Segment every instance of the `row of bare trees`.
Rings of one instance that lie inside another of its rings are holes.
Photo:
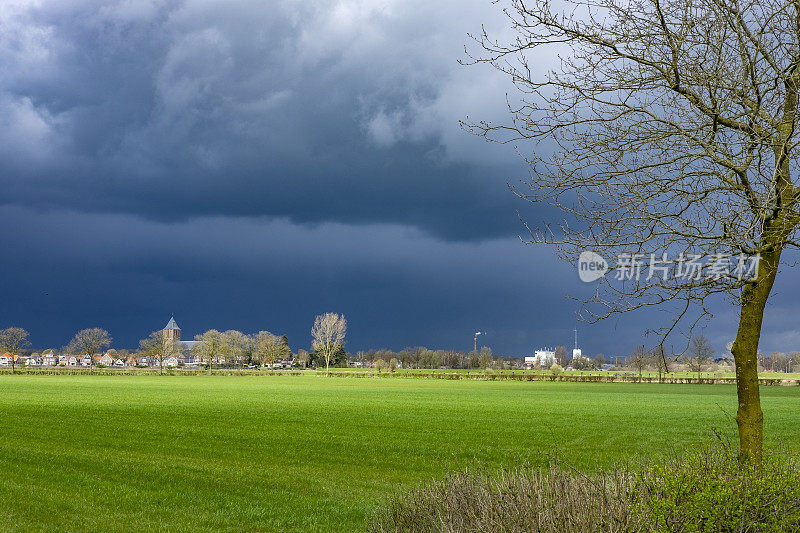
[[[711,364],[714,353],[713,347],[705,336],[700,335],[691,338],[688,349],[683,353],[677,354],[668,354],[661,344],[649,350],[643,345],[637,346],[632,355],[625,360],[624,367],[638,371],[640,380],[644,371],[652,369],[658,372],[660,378],[667,373],[686,368],[690,371],[697,374],[697,378],[700,379],[702,371]]]
[[[215,362],[223,361],[239,367],[252,364],[267,365],[279,360],[291,358],[292,354],[286,335],[279,336],[265,330],[249,335],[236,330],[220,331],[212,329],[196,336],[192,352],[211,372]],[[316,317],[312,330],[312,350],[318,362],[329,368],[337,353],[342,352],[348,324],[344,316],[334,313],[326,313]],[[157,359],[162,374],[165,360],[184,353],[185,345],[164,330],[156,330],[139,343],[139,355]],[[71,353],[90,356],[90,372],[93,372],[95,356],[110,346],[112,341],[110,334],[102,328],[87,328],[76,333],[65,350]],[[15,370],[17,357],[30,346],[29,334],[24,328],[10,327],[0,331],[0,353],[10,353],[12,374]],[[308,352],[303,351],[305,364],[313,359]]]
[[[95,355],[110,346],[112,341],[111,337],[107,331],[100,328],[89,328],[77,332],[68,345],[67,350],[75,354],[88,355],[90,359],[90,372],[93,371]],[[21,352],[30,346],[29,334],[25,329],[18,327],[11,327],[0,330],[0,353],[9,353],[11,357],[11,364],[12,374],[15,370],[17,357],[21,355]]]
[[[479,351],[461,352],[450,350],[434,350],[423,347],[410,347],[396,352],[388,349],[361,351],[357,352],[353,357],[355,361],[375,363],[377,368],[378,361],[385,363],[384,368],[391,369],[391,360],[396,361],[396,365],[405,368],[422,368],[435,369],[439,368],[458,369],[484,369],[491,368],[496,369],[513,368],[513,361],[509,358],[495,356],[490,348],[484,346]]]
[[[237,367],[245,365],[268,365],[279,359],[286,359],[292,356],[287,337],[276,335],[268,331],[263,331],[250,335],[234,330],[220,331],[212,329],[194,337],[196,342],[191,349],[192,355],[205,364],[208,371],[212,373],[213,365],[222,361]],[[140,342],[140,354],[157,360],[162,374],[164,362],[170,358],[182,355],[186,350],[185,345],[163,330],[156,330]]]

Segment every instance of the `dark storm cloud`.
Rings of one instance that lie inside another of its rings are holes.
[[[487,144],[460,131],[457,121],[468,115],[481,119],[505,118],[506,79],[488,69],[458,67],[468,30],[503,31],[503,16],[490,2],[403,0],[270,1],[146,0],[0,1],[0,268],[0,328],[13,324],[28,327],[38,348],[62,346],[77,329],[96,325],[110,329],[120,347],[131,347],[174,314],[189,335],[211,328],[288,332],[294,348],[306,347],[313,315],[327,311],[344,312],[350,321],[350,350],[382,346],[398,349],[408,345],[468,349],[475,329],[489,332],[484,341],[502,354],[523,355],[540,346],[570,345],[577,306],[564,295],[584,296],[593,288],[578,283],[572,266],[556,261],[552,250],[519,244],[517,208],[533,223],[555,218],[541,207],[517,202],[504,185],[528,173],[511,147]],[[653,312],[581,329],[582,345],[588,354],[625,355],[642,341],[640,332],[666,319]],[[796,279],[780,277],[763,339],[765,351],[800,348],[800,330],[793,321]],[[706,332],[721,353],[737,321],[730,307],[719,306],[720,314]]]
[[[571,345],[576,305],[564,296],[588,297],[594,286],[580,283],[574,268],[555,259],[552,249],[522,246],[515,238],[479,242],[444,242],[399,225],[345,225],[299,226],[283,220],[206,217],[180,223],[149,221],[130,215],[84,214],[63,211],[41,212],[19,208],[4,208],[0,247],[4,253],[0,271],[0,324],[20,324],[30,329],[37,348],[62,346],[78,328],[98,325],[111,330],[117,347],[133,347],[150,331],[161,327],[173,312],[189,337],[210,328],[255,331],[265,329],[288,334],[294,348],[308,348],[310,325],[315,314],[331,310],[345,313],[350,322],[349,351],[379,347],[398,349],[411,345],[468,350],[474,330],[487,331],[482,341],[501,354],[524,355],[541,346]],[[656,312],[634,315],[594,325],[579,324],[581,345],[589,354],[628,355],[637,344],[654,342],[640,333],[665,317]],[[777,296],[768,309],[762,348],[767,352],[800,348],[800,333],[793,318],[797,280],[786,276],[776,284]],[[719,304],[717,317],[706,332],[720,354],[732,337],[736,323],[735,310]]]
[[[0,165],[3,203],[102,212],[126,212],[162,220],[184,220],[191,217],[213,215],[285,217],[300,223],[338,222],[362,224],[388,222],[411,225],[444,238],[471,239],[513,234],[517,230],[513,198],[502,184],[521,175],[522,166],[510,150],[492,150],[458,132],[457,120],[465,115],[464,101],[475,97],[455,62],[469,24],[458,25],[460,6],[455,1],[440,6],[317,2],[125,2],[14,4],[4,8],[0,63],[6,74],[0,82],[0,122],[3,132]],[[471,111],[488,111],[504,102],[501,89]],[[444,29],[433,15],[453,17]],[[499,89],[497,78],[490,78],[484,90]],[[481,157],[469,153],[480,145]]]
[[[556,260],[547,249],[531,250],[510,239],[481,242],[442,242],[396,225],[301,227],[282,221],[205,218],[177,224],[146,221],[131,216],[66,213],[36,213],[12,207],[4,211],[5,230],[0,237],[0,246],[8,254],[3,266],[7,275],[0,276],[0,292],[16,305],[4,308],[0,321],[19,320],[30,325],[37,343],[63,345],[77,327],[96,324],[109,328],[120,346],[131,346],[175,313],[188,335],[210,328],[265,329],[288,333],[296,347],[307,347],[310,326],[315,314],[332,309],[345,313],[351,322],[349,350],[385,346],[400,349],[408,344],[467,349],[475,329],[487,331],[486,343],[507,353],[525,353],[530,345],[548,338],[568,340],[573,318],[569,307],[557,308],[563,301],[563,288],[578,285],[573,271],[556,268]]]

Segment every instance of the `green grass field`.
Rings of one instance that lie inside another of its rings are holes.
[[[655,385],[405,379],[354,379],[317,376],[5,376],[0,376],[0,502],[0,530],[130,531],[135,530],[363,530],[366,518],[387,495],[441,476],[444,471],[478,462],[493,467],[520,461],[543,462],[542,450],[585,470],[595,469],[642,454],[651,456],[684,449],[710,439],[712,427],[732,433],[736,404],[734,387],[718,385]],[[763,399],[769,444],[800,451],[800,387],[763,387]]]

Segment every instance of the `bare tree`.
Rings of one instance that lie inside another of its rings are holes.
[[[312,349],[320,355],[325,362],[326,366],[326,374],[329,374],[329,369],[330,363],[339,347],[343,346],[347,327],[347,322],[344,316],[334,313],[326,313],[316,317],[311,331],[312,337]]]
[[[651,350],[651,360],[653,365],[658,373],[659,382],[663,381],[663,377],[669,370],[666,353],[662,344],[659,344]]]
[[[758,257],[755,275],[727,272],[708,263],[701,276],[677,277],[674,269],[615,283],[604,277],[593,300],[587,301],[583,317],[593,321],[618,313],[653,305],[671,308],[676,319],[659,331],[665,337],[683,322],[688,328],[707,315],[710,301],[718,296],[729,297],[740,309],[739,327],[732,349],[736,366],[738,405],[737,420],[742,461],[761,462],[763,442],[763,415],[759,397],[757,357],[763,314],[785,249],[797,247],[800,190],[795,183],[798,166],[798,106],[800,87],[800,0],[643,0],[637,3],[614,0],[564,0],[564,14],[554,11],[549,0],[511,0],[507,12],[517,36],[508,43],[498,42],[484,33],[475,37],[482,50],[473,60],[490,63],[509,76],[520,90],[520,101],[508,100],[513,120],[503,125],[481,122],[466,125],[475,133],[496,141],[546,140],[553,149],[552,156],[528,156],[535,176],[522,196],[555,204],[568,214],[559,230],[544,228],[532,239],[558,245],[564,257],[574,261],[579,251],[598,250],[605,256],[632,253],[655,260],[666,256],[716,258],[731,254],[749,266]],[[545,56],[547,47],[561,53],[557,69],[547,72],[531,64],[530,58]]]
[[[0,331],[0,353],[4,352],[11,354],[11,373],[14,374],[15,368],[16,357],[20,355],[20,351],[31,345],[28,339],[29,334],[25,329],[18,327],[10,327]]]
[[[690,370],[697,373],[698,382],[701,378],[701,373],[704,366],[707,365],[713,354],[713,348],[705,336],[700,335],[692,338],[686,360]]]
[[[255,357],[261,365],[271,365],[276,359],[280,358],[281,350],[280,346],[281,342],[281,338],[267,331],[260,331],[255,337],[254,342],[255,346],[254,353]]]
[[[646,352],[645,345],[641,345],[637,346],[634,352],[627,361],[629,365],[636,369],[638,371],[639,381],[641,381],[643,372],[647,365],[648,359]]]
[[[770,357],[770,361],[773,371],[781,372],[784,373],[789,372],[790,361],[790,357],[786,353],[780,352],[774,352]]]
[[[768,357],[770,370],[774,372],[788,372],[790,357],[786,353],[780,352],[774,352]]]
[[[248,354],[252,353],[252,341],[248,336],[237,330],[228,330],[221,334],[220,357],[230,361],[237,367],[241,367]]]
[[[491,364],[493,360],[493,356],[492,352],[490,348],[484,346],[481,348],[478,359],[480,368],[484,369],[488,368]]]
[[[111,345],[112,339],[109,333],[105,330],[101,328],[88,328],[78,332],[69,343],[68,348],[71,352],[88,355],[90,362],[90,373],[93,373],[95,355]]]
[[[789,372],[795,372],[798,364],[800,364],[800,352],[794,351],[788,354],[789,360]]]
[[[180,342],[163,330],[158,330],[151,333],[147,338],[140,341],[140,352],[145,356],[157,358],[159,363],[160,374],[163,374],[163,361],[173,356],[179,355],[183,352]]]
[[[297,360],[298,364],[305,368],[308,366],[309,358],[309,352],[303,349],[299,349],[297,353]]]
[[[555,348],[555,358],[557,363],[562,367],[566,367],[569,363],[568,353],[566,347],[562,345]]]
[[[205,362],[207,366],[208,374],[212,374],[214,361],[219,358],[222,347],[222,334],[218,330],[212,329],[200,335],[194,336],[197,343],[193,348],[194,355],[201,360]]]

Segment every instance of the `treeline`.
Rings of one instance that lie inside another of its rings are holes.
[[[426,368],[435,369],[439,368],[456,369],[484,369],[488,368],[501,369],[511,369],[519,366],[522,360],[518,358],[503,357],[494,355],[489,347],[484,347],[477,351],[463,352],[451,350],[432,350],[425,347],[409,347],[397,352],[387,349],[360,351],[349,357],[353,363],[369,364],[379,368]]]

